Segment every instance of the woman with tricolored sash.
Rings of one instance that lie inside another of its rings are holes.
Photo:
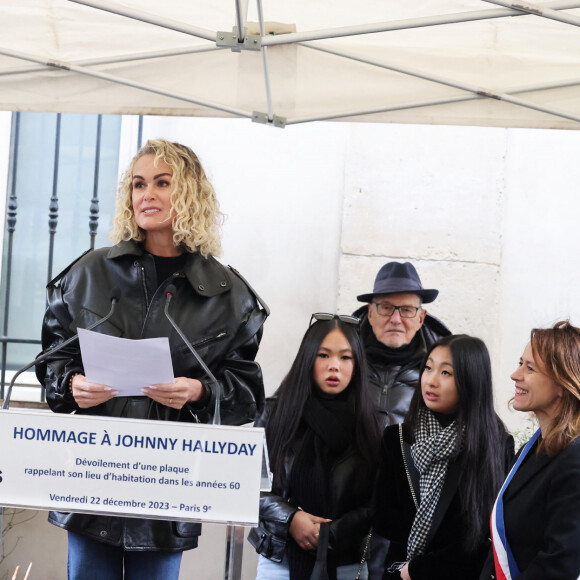
[[[568,321],[562,321],[547,329],[534,329],[516,370],[511,376],[515,383],[513,406],[516,410],[534,413],[540,427],[520,452],[497,498],[491,517],[493,549],[480,576],[480,580],[580,580],[580,329],[571,325]]]

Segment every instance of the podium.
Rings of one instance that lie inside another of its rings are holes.
[[[0,505],[8,507],[116,515],[130,517],[221,523],[227,525],[226,580],[235,580],[240,577],[243,527],[258,524],[260,490],[270,490],[270,478],[263,428],[208,425],[97,416],[57,414],[20,410],[1,410],[0,415],[0,440],[5,451],[0,459]]]

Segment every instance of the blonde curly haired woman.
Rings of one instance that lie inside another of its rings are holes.
[[[135,156],[121,182],[111,238],[115,246],[85,253],[48,285],[48,306],[42,330],[43,349],[51,349],[109,312],[113,294],[120,292],[119,305],[109,320],[96,328],[97,332],[134,339],[168,336],[175,378],[174,382],[145,387],[139,397],[122,397],[109,386],[87,381],[77,341],[59,351],[37,368],[37,376],[46,389],[47,401],[54,412],[206,423],[212,419],[216,394],[221,398],[221,423],[240,424],[251,422],[264,405],[264,390],[260,366],[254,361],[268,309],[237,271],[223,266],[214,257],[221,253],[220,228],[222,217],[216,196],[194,151],[183,145],[162,140],[148,141]],[[51,512],[48,521],[69,531],[68,578],[88,580],[143,578],[178,579],[182,551],[196,547],[201,528],[199,523]],[[219,389],[212,388],[206,373],[171,326],[164,313],[168,290],[172,293],[171,314],[217,380]]]

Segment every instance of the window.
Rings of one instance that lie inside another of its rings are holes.
[[[2,261],[0,329],[3,336],[2,357],[3,369],[17,369],[31,362],[40,351],[39,341],[45,306],[45,284],[74,259],[89,248],[109,245],[108,233],[111,229],[117,183],[122,118],[118,116],[32,113],[13,113]]]

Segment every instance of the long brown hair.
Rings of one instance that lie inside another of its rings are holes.
[[[580,435],[580,328],[575,327],[566,320],[557,322],[552,328],[544,329],[532,329],[531,334],[531,348],[535,359],[541,361],[544,373],[553,381],[563,389],[563,394],[558,415],[543,436],[543,440],[540,447],[548,456],[553,457],[565,449],[574,439]]]

